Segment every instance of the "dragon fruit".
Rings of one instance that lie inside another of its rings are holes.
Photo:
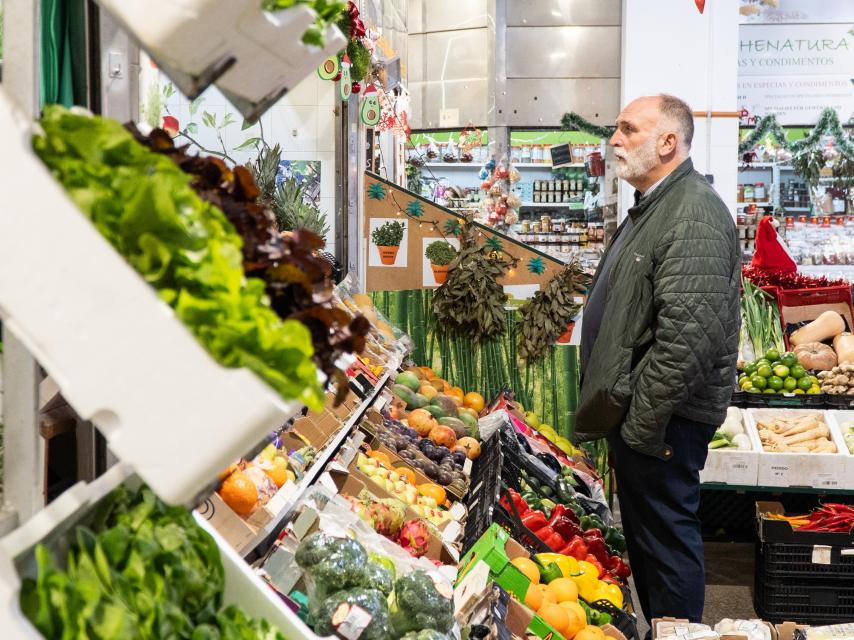
[[[368,523],[377,533],[393,538],[400,532],[405,519],[405,505],[394,498],[378,499],[364,489],[357,498],[350,498],[351,508],[359,517]]]
[[[423,556],[427,553],[429,541],[429,531],[425,521],[418,519],[413,519],[404,523],[398,537],[398,544],[416,558]]]

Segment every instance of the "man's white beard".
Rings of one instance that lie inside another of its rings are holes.
[[[658,165],[658,157],[656,148],[657,136],[651,136],[644,145],[631,152],[621,149],[616,150],[615,154],[618,158],[623,157],[624,161],[618,161],[616,165],[616,173],[618,177],[629,182],[635,181],[644,177]]]

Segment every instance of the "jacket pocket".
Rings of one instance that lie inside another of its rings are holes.
[[[611,389],[599,389],[580,404],[576,412],[576,418],[575,433],[584,440],[591,440],[604,437],[619,429],[627,413],[631,399],[631,391],[628,385],[627,376],[619,376],[616,382]]]

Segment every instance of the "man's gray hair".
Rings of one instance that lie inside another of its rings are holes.
[[[694,122],[693,113],[689,105],[681,99],[675,96],[667,94],[659,94],[660,102],[660,110],[662,117],[666,119],[669,124],[675,127],[680,138],[680,143],[684,144],[686,151],[690,149],[694,132]]]

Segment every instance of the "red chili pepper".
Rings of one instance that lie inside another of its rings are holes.
[[[589,554],[583,559],[593,565],[597,569],[598,573],[598,577],[602,577],[606,573],[604,568],[602,564],[596,556]]]
[[[566,542],[568,543],[560,550],[561,554],[573,557],[577,560],[582,560],[587,556],[588,552],[586,544],[581,536],[576,536]]]
[[[542,512],[534,510],[531,510],[521,516],[522,524],[531,531],[536,534],[542,529],[548,525],[548,521]]]

